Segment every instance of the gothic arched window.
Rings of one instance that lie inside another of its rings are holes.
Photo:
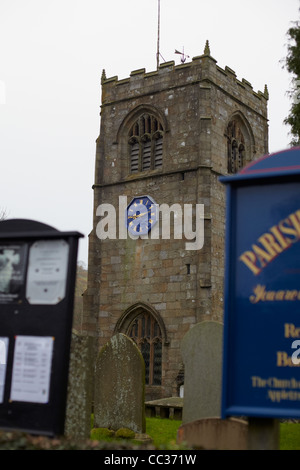
[[[164,133],[163,126],[155,116],[151,114],[144,113],[137,119],[131,127],[128,138],[130,162],[130,173],[133,173],[150,170],[161,168],[163,163],[163,137]]]
[[[232,120],[229,124],[227,129],[228,147],[228,173],[235,173],[240,171],[245,164],[245,139],[243,133],[239,124],[238,120]]]
[[[140,350],[145,362],[145,381],[146,385],[161,385],[162,367],[162,336],[160,326],[153,316],[148,311],[143,311],[136,316],[132,321],[129,326],[126,333],[137,345]]]

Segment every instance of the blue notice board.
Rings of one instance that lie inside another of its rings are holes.
[[[289,150],[264,157],[251,164],[235,176],[223,177],[219,180],[226,185],[227,212],[226,219],[225,287],[223,376],[222,405],[222,417],[235,416],[248,416],[282,418],[300,418],[300,155],[300,148],[294,148]]]

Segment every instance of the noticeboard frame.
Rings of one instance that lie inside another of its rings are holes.
[[[264,418],[300,418],[300,367],[285,367],[279,372],[278,360],[270,363],[278,352],[277,339],[282,328],[289,320],[294,321],[296,314],[294,308],[285,311],[285,317],[281,316],[280,309],[273,301],[273,311],[271,308],[272,302],[258,310],[263,315],[274,311],[274,316],[255,326],[250,323],[258,319],[253,315],[254,309],[246,306],[244,291],[251,292],[247,286],[243,291],[239,286],[246,285],[250,277],[243,274],[247,269],[237,268],[238,247],[242,246],[240,239],[247,233],[247,240],[256,240],[258,233],[266,231],[272,213],[276,214],[273,225],[276,224],[277,211],[272,211],[272,204],[279,200],[280,195],[278,191],[288,188],[292,195],[293,187],[298,188],[295,204],[291,209],[300,208],[300,169],[285,169],[285,171],[275,171],[247,174],[248,173],[219,178],[221,182],[226,185],[226,213],[225,258],[224,313],[223,371],[221,415],[223,419],[233,416],[244,416]],[[253,209],[248,212],[254,214],[254,205],[258,198],[257,194],[265,196],[261,207],[270,209],[266,221],[260,220],[263,209],[256,205],[257,219],[249,222],[244,232],[242,226],[245,219],[241,220],[240,199],[246,201],[249,207],[244,207],[245,213],[253,203]],[[272,291],[272,283],[282,282],[282,276],[272,277],[271,263],[263,278],[264,282],[270,274],[270,287]],[[263,377],[252,375],[252,390],[249,382],[251,371],[259,363],[259,369],[266,373]],[[287,260],[287,253],[279,255],[275,261],[279,270],[281,255],[283,264]],[[285,286],[291,281],[293,286],[296,278],[283,277]],[[260,283],[259,275],[255,280],[252,272],[252,287]],[[263,345],[263,332],[259,328],[266,328],[266,324],[270,328],[266,331]],[[298,244],[296,248],[299,255],[300,243]],[[248,197],[241,196],[244,190]],[[255,360],[255,351],[261,351],[257,355]],[[286,215],[290,214],[286,205]],[[291,355],[292,351],[287,349],[286,351]],[[280,384],[288,385],[280,388]],[[285,370],[280,383],[283,369]],[[273,402],[269,397],[275,397]],[[252,340],[253,347],[249,346]],[[247,335],[252,337],[247,340]],[[241,339],[236,338],[240,335]]]
[[[3,398],[0,408],[0,429],[9,431],[13,430],[52,437],[62,435],[64,431],[68,381],[69,359],[71,341],[76,273],[77,263],[78,241],[83,235],[78,232],[61,232],[48,225],[35,221],[24,219],[13,219],[0,222],[0,246],[25,246],[25,268],[23,281],[19,287],[18,297],[8,301],[2,300],[0,304],[0,337],[7,338],[9,342]],[[26,283],[30,248],[35,241],[48,241],[62,240],[68,244],[68,254],[64,297],[55,304],[30,304],[26,298]],[[11,400],[13,368],[16,340],[21,337],[33,337],[35,344],[37,339],[43,340],[50,337],[54,340],[49,374],[49,400],[44,403],[40,401]]]

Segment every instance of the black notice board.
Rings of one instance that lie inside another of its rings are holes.
[[[13,219],[0,222],[0,428],[4,430],[17,430],[35,434],[51,436],[62,435],[64,431],[65,412],[67,395],[69,357],[71,338],[78,244],[78,239],[83,236],[77,232],[61,232],[50,226],[34,221],[23,219]]]

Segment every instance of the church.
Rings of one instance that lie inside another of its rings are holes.
[[[84,294],[83,333],[96,337],[99,350],[116,333],[124,333],[136,343],[145,361],[146,401],[179,395],[184,382],[184,370],[181,354],[181,341],[187,331],[200,321],[211,320],[222,322],[223,307],[225,213],[225,190],[218,177],[235,173],[252,161],[268,152],[268,89],[256,92],[246,78],[238,79],[235,71],[228,67],[220,68],[211,54],[208,40],[202,55],[193,57],[191,61],[176,65],[174,61],[164,62],[152,73],[142,69],[132,71],[129,77],[121,80],[116,76],[110,77],[103,71],[101,82],[102,89],[100,131],[96,144],[94,192],[93,228],[89,236],[88,286]]]

